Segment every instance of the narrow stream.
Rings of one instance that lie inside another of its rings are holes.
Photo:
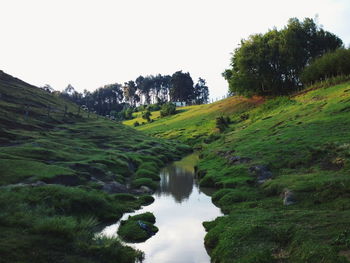
[[[133,215],[143,213],[148,211],[154,213],[156,220],[156,225],[159,229],[159,233],[142,243],[128,243],[131,247],[141,250],[145,253],[145,258],[144,263],[153,263],[157,262],[166,263],[209,263],[210,259],[204,247],[204,237],[206,233],[201,222],[212,220],[222,215],[220,209],[213,205],[211,201],[209,189],[200,189],[195,179],[194,172],[194,166],[198,160],[198,155],[192,154],[163,168],[160,174],[161,179],[159,188],[153,196],[155,199],[154,203],[139,210],[133,213],[124,214],[122,220],[127,219],[129,215]],[[119,226],[119,222],[104,228],[101,234],[107,236],[117,236],[116,232]]]

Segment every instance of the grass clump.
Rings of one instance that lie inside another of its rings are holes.
[[[153,214],[149,212],[133,216],[129,216],[128,220],[121,221],[120,226],[118,230],[118,234],[124,241],[131,242],[142,242],[146,240],[152,236],[158,231],[158,227],[154,226],[155,218]]]
[[[136,179],[132,181],[132,186],[135,188],[140,188],[142,186],[146,186],[153,190],[156,190],[158,186],[158,184],[151,179],[147,178],[138,178],[140,179]]]

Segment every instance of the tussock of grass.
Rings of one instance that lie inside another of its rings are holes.
[[[133,216],[128,216],[130,217],[126,220],[121,222],[118,232],[119,236],[124,240],[130,242],[142,242],[148,239],[149,238],[158,231],[158,227],[154,226],[155,220],[155,218],[153,214],[149,212]],[[141,228],[139,224],[140,222],[148,227],[148,231],[144,229]]]

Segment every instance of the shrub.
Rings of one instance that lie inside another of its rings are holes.
[[[137,121],[136,120],[133,124],[134,127],[136,127],[140,126],[140,123]]]
[[[326,79],[342,75],[350,75],[350,49],[343,49],[343,48],[335,51],[327,53],[321,57],[316,59],[309,65],[304,69],[301,75],[301,79],[304,84],[311,84],[318,81],[326,80]]]
[[[161,109],[161,108],[159,104],[151,104],[147,106],[147,110],[152,111],[157,111]]]
[[[219,129],[220,132],[223,132],[228,126],[229,128],[229,122],[226,121],[230,119],[228,117],[228,119],[223,116],[221,116],[216,118],[216,128]]]
[[[151,118],[150,118],[152,114],[151,113],[149,110],[144,111],[146,112],[142,112],[142,118],[148,121],[149,123],[151,120]]]
[[[163,105],[162,105],[160,113],[160,116],[163,117],[171,115],[174,115],[176,112],[176,106],[172,103],[167,103]]]

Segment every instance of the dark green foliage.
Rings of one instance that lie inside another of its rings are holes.
[[[195,104],[203,104],[208,103],[209,99],[209,90],[207,85],[206,87],[206,82],[204,79],[200,78],[199,77],[197,85],[196,83],[194,87],[194,100]]]
[[[135,121],[133,125],[135,127],[141,126],[139,125],[141,124],[137,121]]]
[[[152,111],[150,112],[154,111],[157,111],[161,109],[161,106],[158,104],[151,104],[147,106],[147,110]]]
[[[93,230],[100,221],[115,220],[121,217],[122,213],[128,211],[133,207],[138,208],[142,202],[136,199],[124,201],[98,191],[88,191],[83,189],[58,186],[45,186],[41,187],[22,187],[4,188],[0,193],[1,212],[0,217],[0,230],[2,234],[0,238],[0,249],[1,259],[5,262],[60,262],[65,261],[69,263],[71,258],[85,262],[100,262],[99,258],[106,260],[103,262],[134,262],[134,258],[139,256],[137,252],[120,244],[118,240],[106,239],[98,241],[93,239],[94,234]],[[112,257],[108,248],[104,246],[105,242],[112,244],[118,253]]]
[[[230,121],[229,117],[220,116],[216,118],[216,128],[219,129],[220,132],[223,132],[227,127],[228,129]]]
[[[133,216],[129,216],[129,217],[126,221],[121,221],[118,231],[119,236],[124,240],[130,242],[142,242],[148,239],[149,238],[158,231],[157,227],[153,225],[155,222],[155,218],[153,214],[149,212]],[[147,226],[149,230],[148,231],[140,227],[139,222],[143,224],[148,225]]]
[[[233,55],[231,64],[232,68],[225,71],[223,75],[229,84],[230,92],[248,95],[258,94],[259,95],[277,95],[288,94],[301,88],[300,75],[303,69],[312,59],[322,55],[327,52],[334,50],[342,46],[342,41],[333,34],[324,30],[315,24],[312,19],[307,18],[302,22],[295,18],[288,20],[288,25],[281,30],[273,29],[264,34],[259,34],[251,35],[248,40],[242,40],[240,47],[236,49]]]
[[[311,62],[310,65],[306,66],[301,75],[301,79],[303,83],[307,84],[311,84],[315,82],[326,80],[326,79],[342,75],[350,75],[350,49],[337,49],[336,51],[327,53]]]
[[[128,108],[125,110],[121,112],[124,114],[124,119],[127,120],[133,119],[132,113],[133,115],[133,110],[132,108]]]
[[[150,116],[153,114],[148,110],[147,110],[143,112],[142,113],[142,118],[148,121],[149,123],[151,120]]]
[[[154,202],[155,199],[152,196],[148,195],[143,195],[139,197],[140,204],[143,205],[148,205]]]
[[[184,73],[181,71],[177,71],[172,75],[171,80],[171,87],[169,93],[172,101],[183,101],[188,102],[192,100],[193,98],[194,90],[193,85],[193,81],[189,73]]]
[[[151,213],[150,212],[147,212],[133,216],[131,216],[127,219],[134,220],[140,220],[148,222],[153,224],[157,221],[156,220],[155,216]]]
[[[162,106],[160,112],[160,116],[163,117],[175,114],[176,112],[176,106],[172,103],[167,103],[163,105]]]

